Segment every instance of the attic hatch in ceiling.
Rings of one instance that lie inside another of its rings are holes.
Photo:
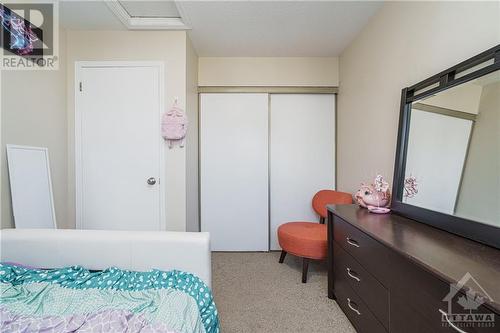
[[[134,1],[116,0],[114,1],[106,1],[107,5],[110,9],[125,26],[128,30],[186,30],[190,29],[184,22],[174,1]]]

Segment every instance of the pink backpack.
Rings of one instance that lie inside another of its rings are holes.
[[[173,147],[174,142],[180,142],[180,147],[184,147],[185,137],[187,133],[188,120],[186,115],[182,109],[178,108],[176,101],[171,109],[163,114],[161,127],[162,133],[162,137],[169,143],[169,148]]]

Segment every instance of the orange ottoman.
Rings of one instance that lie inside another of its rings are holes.
[[[278,229],[278,240],[282,250],[280,261],[282,263],[287,252],[288,253],[303,258],[303,267],[302,282],[306,283],[307,279],[308,259],[322,260],[327,257],[327,227],[325,224],[321,224],[308,222],[291,222],[280,225]]]
[[[327,226],[324,224],[327,217],[327,204],[352,204],[352,197],[350,193],[341,192],[330,190],[321,190],[314,195],[312,202],[312,206],[314,210],[320,217],[320,223],[308,222],[291,222],[283,224],[277,229],[278,241],[282,249],[279,261],[282,264],[287,253],[303,258],[302,279],[303,284],[307,282],[307,276],[308,264],[310,259],[320,260],[327,258]]]

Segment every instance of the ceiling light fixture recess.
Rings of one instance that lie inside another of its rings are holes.
[[[108,7],[114,14],[124,25],[127,29],[132,30],[189,30],[190,28],[185,24],[181,18],[173,17],[133,17],[129,15],[129,14],[119,1],[106,1],[106,4]]]

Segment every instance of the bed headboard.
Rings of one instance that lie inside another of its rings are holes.
[[[124,269],[144,271],[154,268],[165,270],[177,269],[195,274],[203,280],[207,285],[211,286],[211,258],[209,234],[204,232],[132,231],[87,230],[13,229],[0,230],[0,261],[9,261],[42,268],[54,268],[73,265],[80,265],[89,269],[99,270],[112,266]]]

